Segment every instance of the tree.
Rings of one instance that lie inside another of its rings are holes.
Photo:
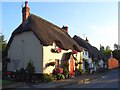
[[[0,52],[2,52],[2,58],[6,57],[5,56],[5,50],[7,45],[7,41],[5,39],[4,35],[0,35]]]
[[[118,46],[115,42],[114,46],[114,50],[116,50],[117,49],[118,51]]]
[[[106,46],[106,50],[109,50],[107,51],[111,50],[110,47],[111,46]]]
[[[33,78],[35,71],[35,69],[32,61],[30,60],[27,65],[26,70],[28,76],[26,77],[28,77],[28,81],[31,82]]]
[[[120,50],[115,50],[111,53],[113,53],[113,57],[117,59],[118,60],[120,60]]]
[[[117,50],[117,49],[113,51],[113,57],[117,59],[119,63],[119,68],[120,66],[120,50]]]
[[[7,64],[9,60],[10,59],[5,59],[6,54],[5,56],[5,50],[7,45],[7,41],[5,39],[4,35],[0,35],[0,55],[1,57],[0,58],[2,58],[2,62],[1,60],[2,64],[2,72],[6,72],[7,70]],[[3,74],[3,76],[4,76],[4,75]]]
[[[111,51],[110,46],[106,46],[106,48],[103,47],[105,46],[101,46],[100,49],[100,51],[104,57],[104,60],[107,61],[110,57],[112,50]]]
[[[105,46],[100,46],[100,52],[103,52],[105,48],[103,47]]]

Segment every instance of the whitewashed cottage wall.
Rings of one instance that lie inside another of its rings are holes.
[[[54,48],[54,44],[53,46],[43,46],[43,73],[49,73],[47,74],[51,73],[52,73],[52,72],[55,67],[56,66],[52,66],[46,67],[45,65],[50,62],[55,62],[55,59],[59,59],[61,63],[61,60],[64,53],[71,52],[71,50],[62,50],[61,53],[53,53],[51,52],[51,48]]]
[[[88,59],[89,58],[89,54],[88,51],[83,50],[82,55],[82,56],[84,59]]]
[[[89,56],[89,55],[88,51],[83,50],[82,52],[78,52],[77,57],[78,62],[80,62],[80,58],[81,58],[81,62],[83,62],[81,65],[81,69],[85,70],[85,64],[83,60],[84,59],[86,59],[88,62]],[[74,54],[74,56],[75,56],[75,55]]]
[[[42,47],[43,47],[40,43],[40,42],[33,33],[34,32],[28,31],[30,32],[24,32],[15,36],[12,42],[8,51],[8,59],[9,57],[11,61],[8,65],[8,69],[9,71],[13,71],[17,69],[24,68],[26,68],[27,64],[30,60],[32,60],[35,67],[35,72],[37,73],[41,73],[43,72],[42,67]]]

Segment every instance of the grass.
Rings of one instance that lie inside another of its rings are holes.
[[[15,81],[7,80],[0,80],[0,84],[4,85],[2,86],[10,85],[14,83],[15,83]]]

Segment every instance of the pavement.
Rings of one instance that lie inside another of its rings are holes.
[[[106,71],[104,72],[98,73],[88,74],[87,76],[87,74],[79,76],[74,77],[69,79],[60,80],[52,81],[54,82],[40,83],[36,84],[32,83],[27,84],[29,83],[14,83],[14,84],[3,87],[4,88],[58,88],[69,85],[79,83],[80,84],[84,84],[89,82],[90,81],[97,79],[103,75],[104,75],[110,72],[111,71]]]

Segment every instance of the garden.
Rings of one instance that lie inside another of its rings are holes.
[[[3,81],[8,81],[8,82],[10,81],[15,82],[19,82],[32,83],[36,83],[47,82],[51,82],[55,80],[61,80],[70,78],[70,74],[68,68],[69,64],[68,62],[64,62],[63,65],[62,69],[61,67],[54,68],[51,74],[46,74],[48,73],[44,74],[40,74],[42,75],[38,74],[38,75],[36,74],[35,73],[35,69],[33,65],[33,62],[30,60],[25,69],[23,68],[19,69],[21,70],[17,70],[14,72],[3,72],[2,79],[3,77]],[[55,62],[49,62],[51,63],[47,63],[46,66],[47,67],[56,65],[55,64]],[[76,70],[75,73],[77,75],[80,75],[84,72],[81,70]],[[76,73],[77,71],[77,74]]]

